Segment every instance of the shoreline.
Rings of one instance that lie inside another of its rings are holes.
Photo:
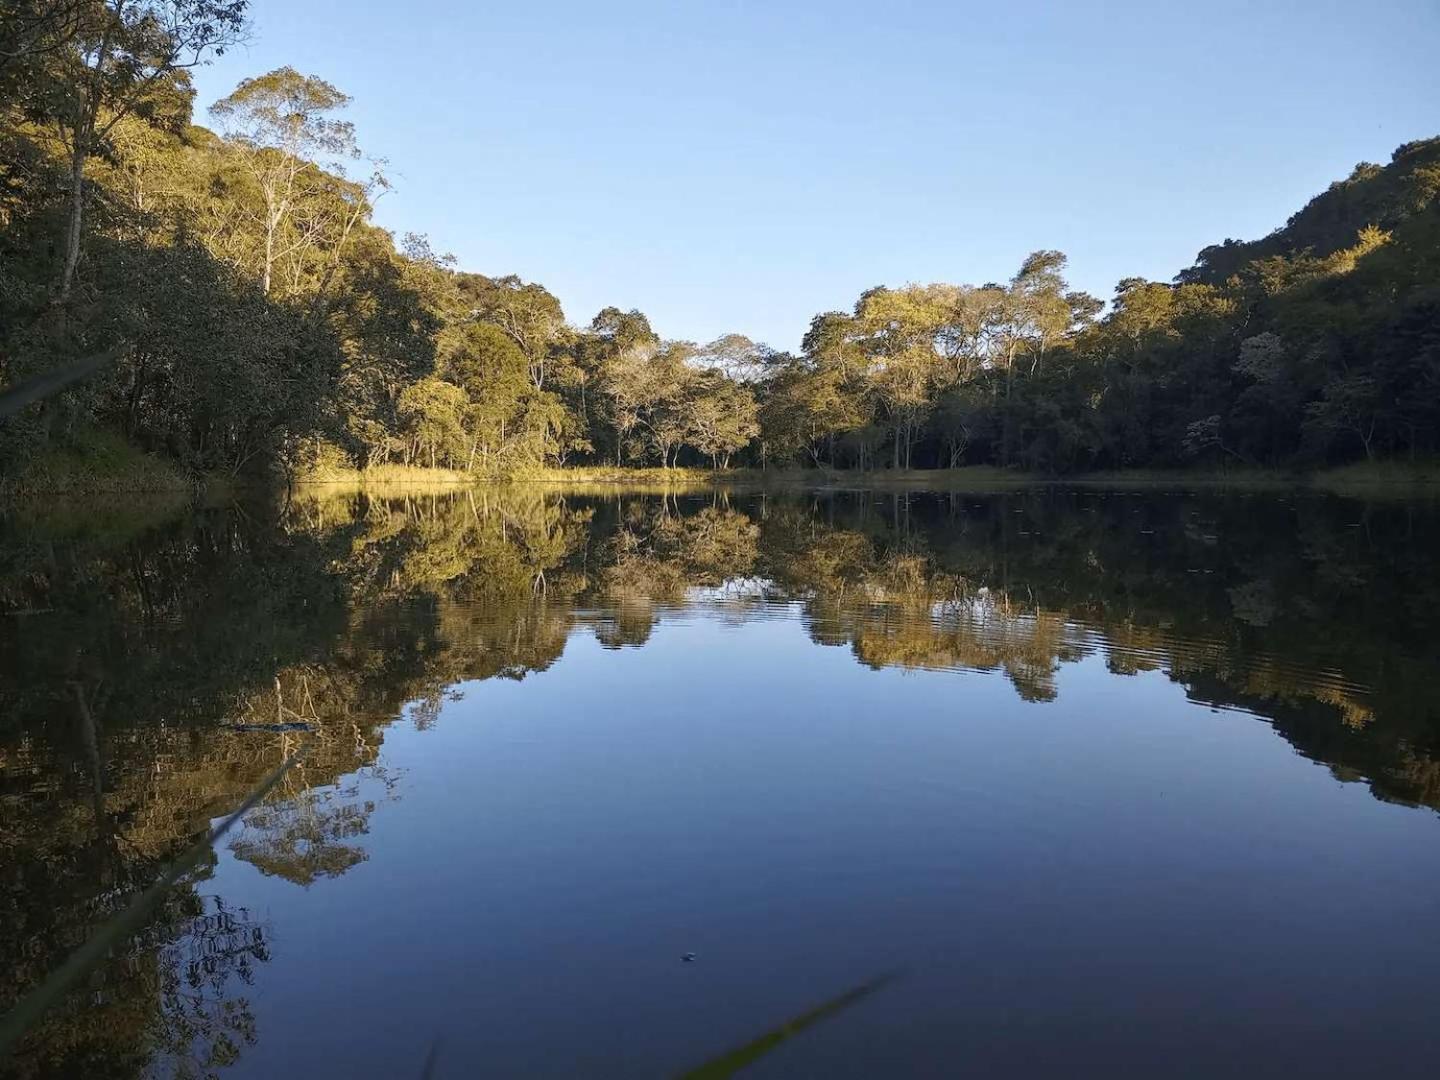
[[[596,488],[667,491],[725,489],[863,491],[994,491],[1043,487],[1152,490],[1302,490],[1344,495],[1431,495],[1440,493],[1440,463],[1358,463],[1308,473],[1263,469],[1207,471],[1141,469],[1050,475],[978,465],[953,469],[860,472],[807,469],[710,469],[643,467],[585,467],[533,470],[506,476],[479,475],[455,470],[389,466],[371,470],[335,470],[297,477],[288,487],[295,492],[425,489],[433,491],[488,487],[541,486],[556,489]],[[40,499],[103,496],[198,496],[205,501],[243,492],[285,492],[284,482],[238,481],[228,477],[193,477],[157,461],[154,467],[108,474],[104,470],[48,471],[40,477],[0,481],[0,502],[22,503]]]

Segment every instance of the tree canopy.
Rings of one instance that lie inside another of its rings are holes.
[[[371,220],[388,183],[378,162],[365,161],[342,88],[288,66],[247,79],[210,109],[216,131],[193,124],[189,71],[245,35],[244,0],[3,0],[0,39],[0,386],[102,356],[102,371],[0,426],[0,472],[22,475],[30,463],[109,433],[195,473],[292,474],[324,462],[362,468],[398,462],[498,474],[566,464],[939,468],[982,462],[1046,472],[1230,462],[1301,467],[1440,452],[1440,139],[1406,143],[1387,165],[1362,164],[1262,240],[1209,246],[1170,283],[1124,278],[1108,303],[1069,286],[1066,255],[1048,248],[1027,255],[1007,282],[907,284],[866,289],[849,308],[817,314],[795,355],[732,332],[706,344],[662,338],[642,312],[611,306],[575,324],[543,283],[461,271],[421,236],[396,239]]]

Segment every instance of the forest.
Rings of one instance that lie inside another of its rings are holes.
[[[1107,469],[1243,466],[1308,470],[1357,461],[1427,458],[1440,451],[1440,137],[1405,143],[1386,164],[1361,163],[1261,240],[1209,246],[1169,283],[1127,277],[1108,301],[1069,287],[1065,254],[1047,249],[1020,257],[1009,281],[872,287],[847,308],[816,314],[797,354],[776,350],[736,332],[706,344],[661,338],[641,311],[612,307],[574,323],[543,284],[461,270],[437,239],[388,233],[373,218],[391,183],[346,115],[349,97],[322,77],[286,67],[252,77],[197,118],[192,71],[245,37],[245,0],[0,0],[0,387],[65,386],[0,422],[0,478],[17,485],[62,461],[133,457],[166,462],[177,476],[293,479],[320,470],[402,465],[449,468],[488,478],[576,465],[923,470],[985,464],[1055,475]]]

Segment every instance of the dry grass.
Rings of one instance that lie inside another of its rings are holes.
[[[1034,484],[1038,477],[985,465],[949,470],[869,471],[790,468],[713,470],[700,468],[616,467],[585,467],[531,470],[506,478],[506,482],[550,484],[572,488],[578,485],[668,490],[731,487],[830,489],[934,489],[985,488]]]
[[[501,478],[501,482],[556,485],[572,488],[577,486],[592,487],[622,487],[628,489],[662,489],[668,491],[687,488],[702,489],[724,482],[734,472],[720,472],[704,469],[643,467],[580,466],[579,467],[527,469]]]
[[[935,470],[868,471],[792,468],[768,469],[728,469],[591,466],[531,469],[501,478],[449,469],[386,465],[363,470],[330,466],[316,468],[296,478],[297,486],[333,493],[390,488],[437,491],[489,483],[549,485],[579,494],[587,490],[669,493],[727,488],[786,489],[983,491],[1049,484],[1149,490],[1217,488],[1284,489],[1303,487],[1357,497],[1410,497],[1440,494],[1440,461],[1415,462],[1363,462],[1308,475],[1253,467],[1218,471],[1168,470],[1120,470],[1051,478],[987,465]],[[194,493],[198,486],[218,491],[234,486],[214,477],[194,478],[175,464],[127,446],[118,436],[93,431],[79,444],[38,457],[16,473],[0,479],[0,495],[24,498],[56,494]]]
[[[480,481],[477,475],[458,470],[395,465],[384,465],[365,469],[321,467],[297,476],[296,486],[333,486],[339,489],[360,489],[383,486],[395,486],[436,488],[472,485]]]

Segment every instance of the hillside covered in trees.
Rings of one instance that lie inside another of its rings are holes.
[[[421,236],[394,237],[371,220],[390,183],[345,115],[347,95],[321,78],[284,68],[246,80],[196,124],[189,71],[242,36],[244,0],[0,0],[0,389],[84,363],[98,371],[0,423],[0,473],[19,478],[38,463],[127,444],[199,475],[292,476],[318,466],[435,465],[491,476],[575,464],[926,468],[988,463],[1053,473],[1124,467],[1244,464],[1302,468],[1440,452],[1440,137],[1402,145],[1386,165],[1363,163],[1263,240],[1210,246],[1171,283],[1123,279],[1108,303],[1068,287],[1062,252],[1032,252],[1007,282],[874,287],[845,309],[816,315],[797,356],[731,334],[707,345],[660,338],[642,313],[610,307],[577,324],[541,284],[462,271]]]

